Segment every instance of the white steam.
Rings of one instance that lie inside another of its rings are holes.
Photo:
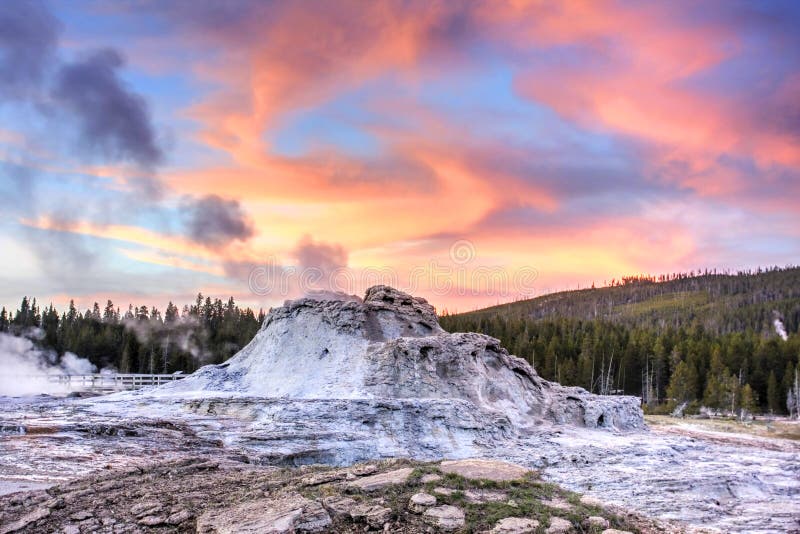
[[[361,298],[355,295],[351,295],[341,291],[323,290],[309,290],[304,292],[303,298],[308,298],[319,301],[331,301],[352,302],[356,302],[360,303],[363,302]],[[288,299],[284,304],[291,302]]]
[[[775,330],[778,336],[784,341],[788,341],[788,336],[784,325],[780,318],[776,317],[773,322]]]
[[[198,327],[200,323],[196,317],[184,317],[173,323],[156,323],[149,321],[143,321],[135,319],[127,319],[123,321],[125,328],[134,333],[139,344],[148,345],[156,341],[161,345],[160,350],[164,350],[166,346],[175,346],[183,352],[189,353],[198,365],[203,365],[211,361],[213,355],[202,347],[202,337],[208,336],[204,329]],[[157,374],[164,361],[159,361],[159,366],[152,370]],[[163,356],[163,352],[159,357]]]
[[[44,351],[36,347],[30,339],[11,335],[4,333],[0,333],[0,396],[18,396],[45,393],[51,394],[66,393],[65,388],[56,382],[51,382],[48,377],[59,375],[78,374],[88,374],[96,372],[97,368],[87,360],[69,352],[65,353],[59,362],[56,354],[52,351]]]

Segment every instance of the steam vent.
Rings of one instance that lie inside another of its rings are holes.
[[[225,364],[205,367],[185,379],[141,394],[179,402],[196,414],[235,418],[248,427],[236,437],[239,446],[263,451],[263,460],[281,463],[344,463],[389,456],[408,456],[424,459],[475,456],[557,425],[624,430],[644,428],[642,412],[636,397],[593,395],[580,388],[566,387],[542,379],[525,360],[509,354],[495,338],[475,333],[447,333],[440,327],[433,307],[425,301],[384,285],[370,288],[363,298],[328,293],[292,301],[270,311],[253,341]]]

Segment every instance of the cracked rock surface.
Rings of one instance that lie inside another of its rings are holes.
[[[133,468],[102,472],[41,491],[19,493],[0,497],[0,533],[37,532],[107,533],[194,532],[205,534],[248,533],[363,532],[367,530],[417,534],[439,531],[482,532],[496,527],[497,516],[514,518],[497,524],[502,528],[494,532],[515,532],[508,527],[515,525],[519,527],[557,521],[578,528],[586,518],[602,514],[616,527],[651,532],[658,524],[632,515],[622,515],[597,507],[585,507],[579,504],[579,497],[539,480],[536,474],[530,472],[522,479],[501,483],[489,480],[470,479],[442,472],[438,464],[398,460],[383,461],[363,471],[357,466],[341,469],[324,466],[285,468],[249,465],[231,461],[218,461],[202,456],[175,461],[158,462]],[[495,488],[499,483],[516,503],[473,503],[463,499],[461,491],[482,491]],[[424,474],[438,474],[453,490],[453,495],[436,500],[428,493],[435,482],[423,483]],[[569,513],[543,506],[542,500],[556,495],[576,503],[576,509]],[[380,475],[385,484],[369,491],[347,482],[348,478],[364,479]],[[425,505],[422,513],[409,505],[416,502]],[[409,476],[397,476],[399,469]],[[376,470],[372,475],[358,474]]]

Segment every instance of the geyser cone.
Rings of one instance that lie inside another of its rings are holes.
[[[157,393],[211,397],[216,395],[290,399],[362,399],[445,400],[465,402],[473,406],[475,412],[491,415],[487,420],[507,418],[513,431],[529,429],[548,422],[594,427],[637,428],[644,426],[638,399],[631,397],[603,397],[591,394],[580,388],[568,388],[542,379],[527,362],[508,353],[497,339],[477,333],[447,333],[440,327],[433,307],[424,300],[386,286],[376,286],[369,289],[363,299],[328,294],[291,301],[270,311],[261,329],[249,345],[225,364],[205,367],[186,379],[159,389]]]

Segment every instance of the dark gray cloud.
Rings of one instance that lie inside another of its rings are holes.
[[[144,176],[128,178],[126,181],[133,195],[146,201],[157,201],[163,198],[167,189],[162,181],[158,177],[150,176],[151,177]]]
[[[190,238],[196,242],[209,247],[218,247],[235,240],[245,241],[254,235],[254,229],[252,223],[237,200],[229,199],[224,199],[216,195],[210,195],[185,201],[182,208],[188,234]]]
[[[299,242],[294,251],[294,255],[300,268],[314,268],[319,269],[324,272],[330,272],[343,267],[347,267],[348,256],[347,252],[341,245],[335,244],[329,244],[321,242],[314,242],[310,236],[304,236]]]
[[[70,225],[83,218],[101,224],[122,213],[129,215],[149,206],[163,196],[163,184],[151,172],[163,157],[158,145],[147,106],[142,98],[128,89],[118,75],[124,62],[120,54],[111,50],[97,51],[69,64],[59,58],[60,24],[42,1],[16,1],[0,1],[0,101],[6,100],[32,119],[32,124],[53,125],[67,117],[73,117],[77,123],[76,134],[83,150],[81,155],[87,159],[113,163],[130,162],[138,166],[142,176],[126,177],[129,193],[103,203],[86,204],[85,199],[70,195],[54,197],[43,193],[45,183],[61,179],[41,172],[25,151],[15,156],[16,163],[0,163],[0,207],[10,220],[31,219],[44,215],[59,226],[59,230],[44,230],[22,224],[18,230],[38,261],[53,292],[82,291],[104,278],[106,286],[119,286],[121,278],[111,274],[105,255],[98,254],[99,244],[95,238],[70,232]],[[34,137],[43,133],[35,130],[24,135]]]
[[[46,70],[56,51],[59,31],[59,24],[40,1],[35,0],[14,2],[9,0],[0,3],[0,97],[27,98],[32,90],[36,90],[40,86]]]
[[[62,66],[58,72],[53,97],[76,117],[81,127],[81,135],[85,148],[93,154],[99,153],[109,160],[130,161],[146,168],[151,168],[162,161],[163,154],[157,142],[147,104],[143,98],[129,90],[118,76],[118,70],[125,64],[122,56],[113,49],[104,49],[92,53],[78,61]]]
[[[163,160],[163,153],[157,141],[147,104],[142,97],[128,89],[117,73],[125,63],[120,53],[112,49],[98,50],[73,63],[62,63],[58,57],[60,23],[40,0],[10,1],[0,2],[0,98],[19,100],[34,104],[39,111],[45,111],[48,118],[58,117],[58,111],[64,109],[78,121],[81,142],[87,156],[112,162],[129,161],[149,171]],[[49,92],[53,98],[48,102],[42,95]]]

